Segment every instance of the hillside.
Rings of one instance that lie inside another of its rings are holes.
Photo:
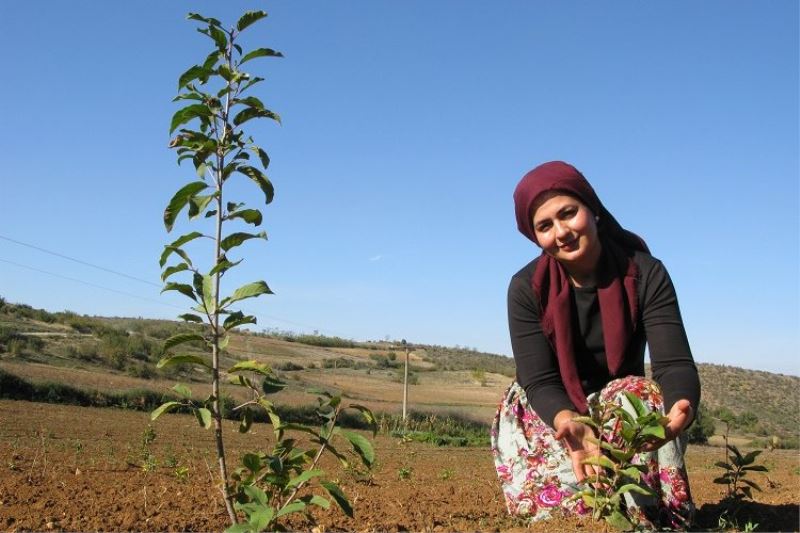
[[[156,370],[155,364],[162,356],[162,341],[177,332],[193,331],[198,326],[174,321],[133,318],[83,316],[68,312],[53,313],[21,304],[10,304],[0,299],[0,369],[28,380],[68,383],[88,390],[111,391],[142,389],[163,393],[177,381],[188,382],[199,394],[207,389],[207,377],[202,370]],[[256,359],[268,363],[290,384],[275,400],[289,404],[306,404],[314,399],[304,391],[309,387],[328,387],[381,412],[397,413],[402,402],[401,367],[405,353],[401,343],[388,341],[355,341],[346,339],[279,332],[241,332],[232,336],[224,368],[239,360]],[[490,421],[496,405],[515,372],[512,358],[458,347],[411,344],[411,408],[421,412],[449,414]],[[721,365],[699,364],[705,410],[718,419],[718,430],[725,429],[719,420],[730,420],[733,433],[752,439],[778,435],[785,444],[796,446],[800,415],[799,402],[800,378]],[[230,386],[223,391],[235,400],[244,391]],[[202,355],[204,347],[197,345],[188,349]]]

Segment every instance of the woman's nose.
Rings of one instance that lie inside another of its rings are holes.
[[[566,224],[562,222],[556,221],[554,225],[555,225],[556,235],[557,239],[561,240],[569,234],[569,228]]]

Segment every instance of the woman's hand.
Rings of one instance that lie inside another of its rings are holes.
[[[599,466],[583,464],[583,460],[592,457],[599,457],[601,453],[598,444],[592,441],[595,437],[592,428],[582,423],[576,422],[571,418],[579,415],[570,411],[561,411],[556,416],[554,422],[556,430],[555,439],[563,440],[570,454],[574,472],[579,483],[584,481],[588,477],[595,476],[603,471]]]
[[[689,400],[682,399],[675,402],[667,415],[668,421],[665,427],[665,439],[656,439],[642,447],[646,451],[652,451],[656,450],[668,442],[676,438],[683,432],[693,419],[694,411]]]

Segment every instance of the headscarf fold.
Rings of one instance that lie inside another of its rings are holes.
[[[533,226],[531,210],[537,198],[544,192],[557,191],[576,197],[599,217],[598,233],[603,249],[598,267],[597,288],[607,363],[610,375],[614,377],[621,368],[628,345],[634,333],[638,311],[637,289],[638,269],[632,259],[634,250],[649,252],[644,241],[632,232],[625,230],[602,204],[590,184],[575,167],[560,161],[553,161],[536,167],[522,178],[514,192],[515,210],[518,228],[522,234],[538,245]],[[585,391],[580,383],[574,349],[573,314],[570,292],[569,276],[563,266],[557,260],[542,252],[531,280],[534,293],[539,303],[542,329],[555,352],[562,381],[570,399],[578,411],[584,414],[588,411]]]

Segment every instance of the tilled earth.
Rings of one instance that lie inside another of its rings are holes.
[[[126,531],[217,531],[225,528],[227,517],[217,489],[212,433],[198,427],[192,416],[166,415],[152,425],[156,438],[146,447],[143,442],[149,422],[147,413],[11,401],[0,401],[0,528],[5,530]],[[339,482],[355,507],[355,518],[350,519],[337,509],[316,516],[319,531],[523,531],[603,530],[602,524],[589,521],[555,520],[528,525],[507,515],[489,450],[477,448],[442,448],[380,436],[375,439],[377,464],[371,473],[357,467],[343,470],[331,461],[322,463],[330,478]],[[743,529],[747,522],[758,523],[757,531],[796,531],[800,529],[798,509],[800,470],[797,451],[766,451],[759,459],[771,472],[751,474],[764,491],[754,493],[755,501],[742,506],[734,518]],[[724,458],[723,448],[693,446],[687,456],[691,486],[698,512],[698,529],[730,529],[734,521],[719,522],[722,487],[712,482],[722,471],[713,463]],[[248,435],[237,434],[235,424],[225,423],[229,457],[236,458],[246,451],[271,448],[274,441],[270,425],[258,427]],[[287,524],[288,529],[309,530],[315,525],[298,516]]]

